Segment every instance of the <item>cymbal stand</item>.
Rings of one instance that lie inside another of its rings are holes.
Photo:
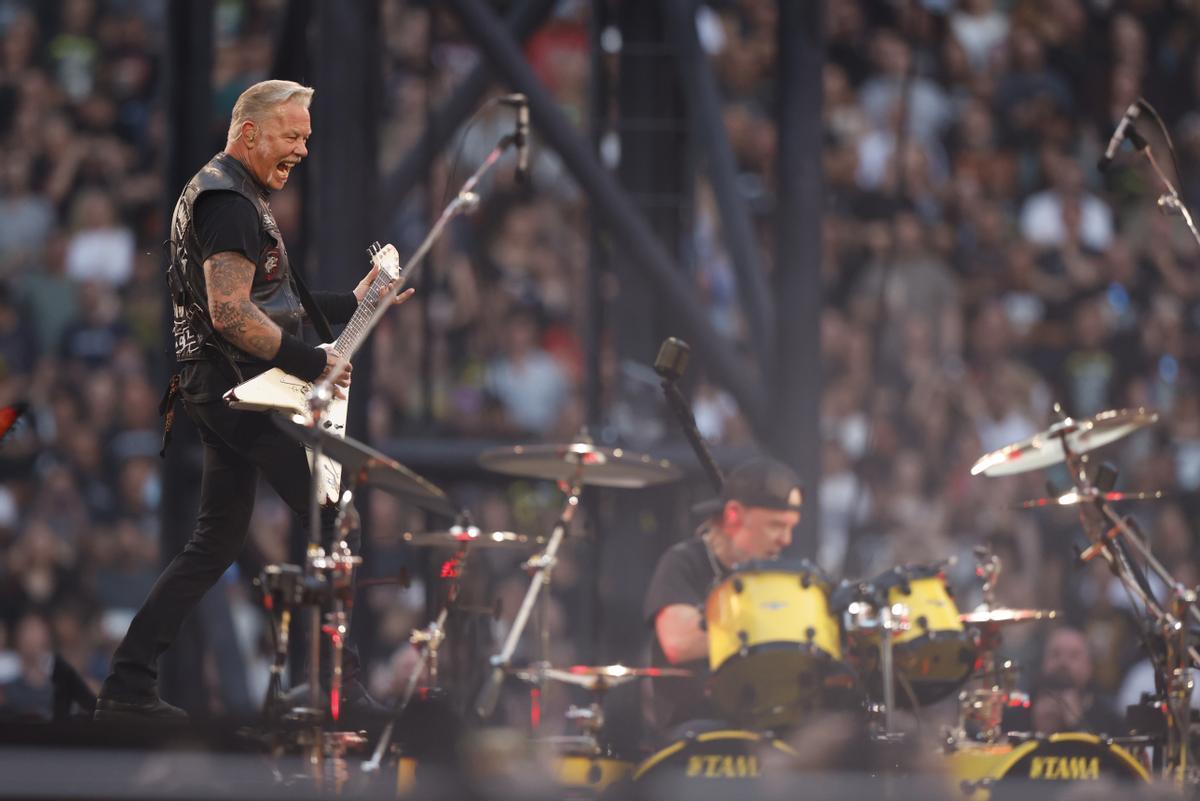
[[[475,711],[483,719],[490,717],[498,701],[502,684],[529,617],[542,589],[549,586],[553,568],[557,561],[557,553],[567,529],[578,509],[583,487],[583,463],[576,454],[576,470],[570,481],[560,482],[560,488],[567,494],[562,511],[544,550],[526,562],[526,567],[533,570],[530,584],[500,652],[491,657],[492,674],[487,678],[477,700]],[[543,641],[545,637],[546,616],[543,609]]]
[[[1154,620],[1155,627],[1165,643],[1165,654],[1157,655],[1150,649],[1149,655],[1165,678],[1167,719],[1167,738],[1164,770],[1175,772],[1174,780],[1182,782],[1193,760],[1190,755],[1189,732],[1191,688],[1190,667],[1200,666],[1200,652],[1189,642],[1187,618],[1200,619],[1196,592],[1180,584],[1154,556],[1129,519],[1117,515],[1104,503],[1098,490],[1087,476],[1084,458],[1072,450],[1064,430],[1060,436],[1068,468],[1077,483],[1076,492],[1093,498],[1095,510],[1109,527],[1107,531],[1090,524],[1081,505],[1080,522],[1093,544],[1080,558],[1085,562],[1099,553],[1107,559],[1114,575],[1132,595],[1137,597]],[[1133,545],[1143,559],[1170,591],[1174,600],[1169,610],[1156,599],[1141,567],[1135,563],[1125,544]]]
[[[447,598],[436,619],[423,629],[414,630],[409,639],[414,646],[425,645],[420,651],[418,661],[408,677],[403,691],[392,710],[389,721],[383,732],[370,760],[362,765],[362,772],[372,773],[378,770],[391,743],[395,722],[411,702],[427,664],[429,665],[430,685],[436,687],[438,683],[438,650],[445,637],[445,627],[450,609],[455,606],[462,579],[466,571],[469,545],[464,542],[456,552],[451,561],[454,566],[450,571]]]
[[[868,631],[873,629],[879,631],[879,642],[880,670],[883,688],[883,731],[876,734],[879,739],[890,740],[897,735],[894,721],[895,707],[895,679],[893,634],[908,630],[907,612],[894,610],[888,600],[886,591],[876,588],[873,584],[865,583],[858,586],[858,600],[852,601],[846,609],[848,627],[858,630]]]

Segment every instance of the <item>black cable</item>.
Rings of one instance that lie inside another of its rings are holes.
[[[1167,126],[1157,111],[1148,101],[1143,98],[1139,98],[1137,104],[1147,111],[1156,123],[1165,140],[1171,159],[1173,168],[1176,174],[1176,180],[1182,182],[1182,176],[1176,152]]]

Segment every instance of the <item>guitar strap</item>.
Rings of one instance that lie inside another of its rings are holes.
[[[331,327],[327,319],[311,295],[298,270],[290,269],[288,274],[293,280],[293,286],[296,290],[304,310],[322,342],[333,342],[334,340]]]

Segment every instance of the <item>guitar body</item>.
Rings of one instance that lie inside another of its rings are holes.
[[[314,384],[291,375],[278,368],[273,368],[227,391],[224,398],[231,408],[249,411],[278,411],[291,414],[298,414],[312,420],[308,400]],[[369,328],[368,323],[387,286],[401,276],[398,251],[390,244],[379,246],[377,242],[369,250],[372,263],[379,268],[377,276],[337,341],[326,347],[339,354],[352,354]],[[341,492],[341,465],[323,455],[316,466],[310,448],[308,454],[310,467],[320,474],[321,504],[338,504]],[[341,388],[345,398],[334,398],[327,407],[323,421],[323,428],[340,437],[344,437],[347,418],[349,388]]]
[[[314,384],[291,375],[278,368],[273,368],[229,390],[224,399],[231,408],[248,411],[276,411],[301,415],[311,421],[311,413],[308,402]],[[310,469],[318,469],[320,476],[321,504],[336,504],[340,498],[341,486],[341,465],[323,455],[315,468],[312,448],[306,448]],[[348,407],[349,386],[341,389],[346,398],[332,398],[324,414],[324,427],[339,437],[345,437]]]

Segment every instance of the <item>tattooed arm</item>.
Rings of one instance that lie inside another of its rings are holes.
[[[214,254],[204,262],[203,268],[207,289],[208,304],[214,327],[227,341],[249,354],[265,360],[272,360],[280,350],[282,330],[256,306],[249,297],[255,272],[255,265],[238,252],[224,251]]]
[[[203,265],[206,282],[209,311],[216,331],[228,341],[246,353],[269,362],[298,377],[311,381],[324,377],[336,363],[337,357],[332,351],[309,347],[296,337],[287,335],[255,305],[249,297],[256,267],[241,254],[233,251],[221,251],[210,256]],[[339,372],[334,383],[338,386],[349,386],[352,367],[347,363]]]

